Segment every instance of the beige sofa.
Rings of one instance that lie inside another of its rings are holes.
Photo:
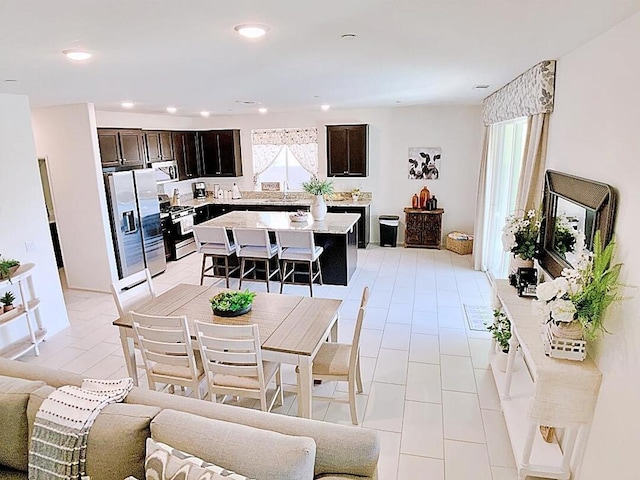
[[[87,448],[87,473],[92,480],[121,480],[130,475],[144,479],[145,440],[149,437],[228,469],[258,480],[348,479],[353,480],[375,479],[379,452],[379,439],[375,432],[364,428],[345,426],[208,402],[134,387],[123,403],[108,405],[98,417],[90,432]],[[0,359],[0,479],[26,479],[28,467],[28,445],[34,418],[40,405],[53,389],[65,385],[80,385],[82,377],[71,373],[43,368],[22,362]]]

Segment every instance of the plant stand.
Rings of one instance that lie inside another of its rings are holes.
[[[40,300],[36,297],[32,279],[32,275],[36,264],[30,263],[19,267],[11,277],[11,283],[8,279],[0,281],[0,292],[5,291],[17,286],[19,293],[19,299],[15,299],[22,304],[16,304],[16,308],[0,315],[0,329],[20,321],[24,320],[29,334],[11,343],[0,351],[0,357],[12,359],[18,358],[33,349],[35,354],[39,355],[38,344],[45,340],[46,330],[42,325],[39,309]]]

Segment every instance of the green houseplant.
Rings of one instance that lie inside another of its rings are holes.
[[[327,207],[323,196],[333,194],[334,190],[333,182],[329,181],[328,179],[322,180],[315,176],[307,182],[303,182],[302,186],[305,191],[315,196],[314,201],[311,206],[311,213],[315,221],[319,222],[324,220],[327,212]]]
[[[491,332],[491,333],[497,344],[502,352],[508,353],[509,349],[509,341],[511,337],[511,324],[505,313],[498,309],[494,309],[493,315],[494,317],[494,322],[486,328]]]
[[[496,353],[497,357],[497,366],[500,371],[504,372],[506,371],[509,348],[509,341],[511,338],[511,324],[505,313],[498,309],[494,309],[493,313],[494,319],[493,323],[487,327],[495,341],[498,348]]]
[[[227,291],[219,293],[210,299],[211,306],[214,314],[219,316],[226,317],[238,316],[246,313],[250,311],[256,294],[247,290],[243,291]]]
[[[1,297],[0,296],[0,301],[4,305],[3,310],[5,313],[14,309],[13,303],[15,300],[15,296],[12,292],[8,291]]]
[[[13,259],[9,259],[0,257],[0,280],[9,279],[10,281],[11,276],[20,265],[20,261]]]

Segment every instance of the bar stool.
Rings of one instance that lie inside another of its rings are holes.
[[[202,286],[204,277],[222,278],[222,276],[216,274],[216,268],[220,269],[224,269],[224,277],[226,280],[226,288],[230,287],[229,278],[230,274],[238,270],[237,266],[231,269],[229,265],[229,257],[235,253],[235,245],[230,243],[225,227],[219,227],[198,225],[193,227],[193,231],[196,244],[196,251],[203,254],[200,283]],[[210,267],[206,269],[206,259],[211,257],[212,263]],[[223,264],[217,263],[217,260],[224,260]],[[212,271],[214,274],[206,275],[207,271]]]
[[[242,289],[242,281],[249,273],[254,272],[254,279],[258,280],[255,276],[256,262],[260,261],[265,263],[265,279],[267,291],[270,292],[269,282],[272,276],[276,274],[280,274],[280,269],[279,262],[277,262],[277,270],[270,272],[270,260],[279,253],[277,245],[271,244],[269,237],[268,231],[264,229],[256,229],[234,228],[233,233],[237,257],[241,260],[240,271],[240,280],[239,289]],[[246,260],[253,261],[252,269],[245,271]]]
[[[313,297],[313,282],[317,277],[321,286],[323,284],[321,268],[319,258],[323,251],[323,247],[315,245],[313,234],[311,231],[276,231],[276,237],[278,248],[279,257],[283,264],[281,278],[280,293],[282,293],[284,284],[287,277],[292,276],[292,283],[296,285],[295,278],[295,264],[302,264],[307,265],[309,270],[308,279],[308,285],[310,289],[310,296]],[[314,262],[317,266],[317,270],[314,275],[313,268]],[[292,264],[291,270],[287,272],[288,263]]]

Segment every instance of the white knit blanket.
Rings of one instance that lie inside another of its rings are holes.
[[[117,380],[83,380],[81,387],[71,386],[64,386],[54,391],[45,399],[36,415],[29,453],[29,480],[81,479],[85,473],[85,460],[87,437],[95,419],[103,408],[111,403],[123,401],[133,386],[132,378]]]

